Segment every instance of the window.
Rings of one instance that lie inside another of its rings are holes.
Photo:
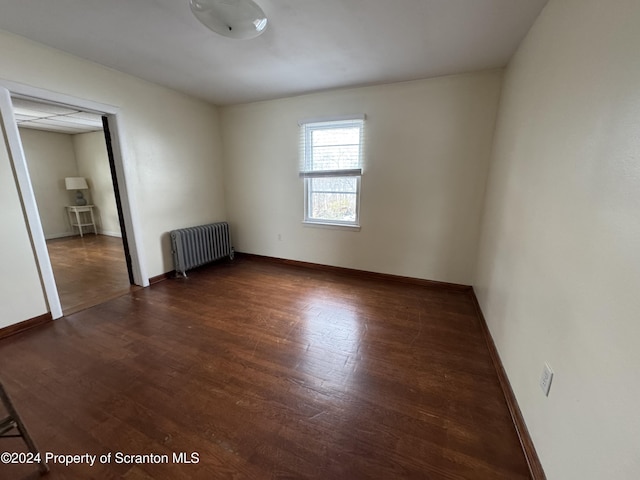
[[[359,226],[359,197],[362,172],[363,134],[364,116],[338,120],[317,122],[306,122],[301,125],[301,175],[304,179],[305,210],[304,221],[309,223],[354,226]]]

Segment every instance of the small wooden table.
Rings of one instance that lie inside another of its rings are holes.
[[[97,230],[93,211],[94,205],[85,205],[83,206],[74,205],[66,207],[68,213],[71,226],[79,229],[80,236],[83,237],[83,227],[91,226],[94,230],[94,234],[97,235]]]

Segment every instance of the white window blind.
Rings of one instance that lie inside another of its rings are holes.
[[[359,198],[363,159],[364,116],[330,120],[301,122],[301,155],[300,176],[305,180],[305,222],[325,224],[334,224],[355,226],[359,225]]]

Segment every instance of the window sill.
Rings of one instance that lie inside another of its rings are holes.
[[[327,228],[332,229],[343,230],[360,231],[361,228],[360,225],[353,225],[336,223],[311,221],[303,221],[303,226],[308,227]]]

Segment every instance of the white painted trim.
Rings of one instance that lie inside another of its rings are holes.
[[[349,115],[338,115],[334,116],[314,117],[299,120],[297,125],[302,126],[308,124],[322,123],[329,122],[340,122],[345,121],[360,120],[364,121],[366,118],[366,114],[353,114]]]
[[[29,175],[26,161],[13,110],[10,94],[6,88],[0,86],[0,114],[6,137],[8,153],[13,165],[30,236],[49,309],[54,320],[63,316],[62,310],[48,252],[34,193]]]
[[[98,228],[98,234],[101,235],[120,238],[122,237],[121,232],[109,231]]]
[[[66,238],[70,237],[79,236],[77,232],[68,232],[64,233],[50,234],[45,235],[46,240],[52,240],[62,238]],[[104,230],[98,227],[98,234],[101,235],[113,237],[122,238],[121,232],[117,231],[112,231]],[[85,235],[89,234],[90,235],[94,233],[90,230],[87,232],[85,232]]]
[[[315,227],[335,229],[341,229],[355,231],[360,231],[362,226],[354,224],[347,224],[335,223],[319,221],[307,221],[302,222],[304,227]]]
[[[144,247],[142,239],[141,226],[137,213],[138,209],[133,187],[131,183],[132,174],[129,170],[129,163],[124,155],[126,142],[123,130],[120,126],[119,113],[115,112],[107,115],[111,136],[115,167],[123,213],[126,232],[132,264],[134,282],[138,285],[145,287],[150,285],[149,279],[146,268],[146,259],[144,255]]]
[[[24,84],[0,78],[0,85],[10,91],[12,95],[29,98],[37,100],[43,100],[72,107],[79,107],[92,113],[100,114],[117,113],[119,109],[118,107],[72,96],[53,91]]]
[[[45,235],[46,240],[51,240],[61,238],[71,237],[77,235],[73,232],[65,232],[63,233],[51,234]]]
[[[134,282],[143,287],[149,286],[141,229],[136,201],[131,183],[130,161],[126,155],[127,149],[120,118],[120,107],[101,103],[11,81],[0,79],[0,86],[4,86],[14,95],[61,104],[78,108],[107,116],[111,133],[115,164],[123,210],[124,221],[127,234],[129,249],[131,257]]]

